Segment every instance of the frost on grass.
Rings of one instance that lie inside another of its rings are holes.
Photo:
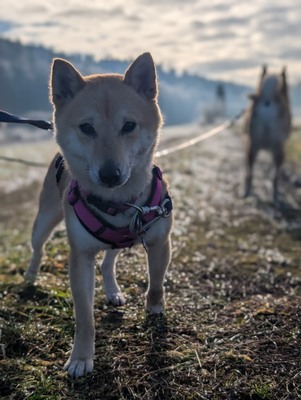
[[[66,267],[68,248],[64,231],[62,226],[47,247],[40,277],[35,286],[24,286],[21,276],[26,267],[29,256],[30,221],[33,207],[28,207],[31,198],[37,199],[37,188],[23,195],[23,202],[10,199],[2,210],[1,243],[2,250],[0,272],[2,280],[0,295],[0,398],[107,399],[295,399],[301,398],[301,342],[300,323],[301,317],[300,286],[300,192],[295,183],[301,170],[298,163],[288,163],[286,167],[290,177],[282,182],[282,206],[276,208],[271,201],[271,185],[268,158],[262,157],[254,179],[255,195],[245,201],[239,197],[243,157],[240,136],[225,131],[222,135],[192,148],[159,161],[169,178],[175,206],[175,220],[173,232],[173,258],[166,280],[167,314],[158,318],[145,316],[143,294],[148,286],[143,248],[135,248],[123,252],[118,263],[118,279],[127,298],[127,304],[117,310],[106,304],[101,276],[97,276],[95,305],[96,335],[95,372],[86,378],[75,381],[68,379],[61,369],[68,356],[74,329],[73,313]],[[19,207],[12,212],[12,205]]]

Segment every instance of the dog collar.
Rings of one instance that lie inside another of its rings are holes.
[[[85,191],[81,191],[76,180],[71,180],[68,196],[68,202],[72,207],[79,221],[88,232],[97,239],[108,244],[113,248],[121,248],[132,247],[139,237],[143,243],[143,236],[152,225],[160,218],[168,217],[172,209],[172,201],[167,191],[162,201],[163,184],[162,186],[162,173],[158,166],[154,166],[152,172],[152,182],[151,193],[146,203],[143,207],[128,203],[120,205],[109,203],[97,198],[101,206],[100,210],[109,215],[114,215],[127,209],[134,207],[136,211],[129,225],[121,228],[114,227],[100,216],[95,214],[89,206],[89,199],[92,195]],[[94,201],[93,206],[97,205]]]

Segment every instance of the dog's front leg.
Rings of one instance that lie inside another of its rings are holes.
[[[162,237],[157,239],[156,241],[147,246],[148,254],[148,264],[149,282],[148,289],[146,295],[146,310],[153,314],[158,314],[164,312],[164,287],[163,287],[165,275],[170,262],[171,248],[170,236],[162,240]]]
[[[94,261],[95,255],[89,253],[79,252],[71,250],[69,262],[69,269],[70,281],[74,305],[76,324],[73,348],[71,355],[64,368],[71,377],[77,378],[85,375],[93,370],[94,342],[95,331],[94,326],[93,306],[94,302],[94,294],[95,278]]]
[[[120,251],[118,248],[114,250],[107,250],[103,261],[100,269],[103,277],[104,285],[106,294],[107,302],[112,305],[116,307],[121,306],[125,304],[125,298],[121,291],[121,290],[117,282],[116,277],[115,266],[117,257]]]
[[[253,169],[257,154],[258,150],[258,148],[252,143],[250,139],[248,139],[249,141],[247,145],[246,154],[246,171],[245,180],[244,197],[248,197],[251,193],[252,184],[253,176]]]
[[[274,147],[273,154],[275,169],[273,181],[273,199],[276,204],[278,201],[278,184],[280,176],[280,170],[284,160],[284,150],[283,145],[279,144],[279,145]]]

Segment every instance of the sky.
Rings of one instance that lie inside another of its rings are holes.
[[[38,44],[68,54],[73,53],[92,54],[96,60],[110,58],[121,60],[132,60],[145,51],[151,51],[155,61],[168,69],[190,72],[213,79],[221,79],[253,86],[256,82],[261,65],[268,64],[274,72],[280,71],[283,65],[287,66],[290,83],[301,83],[301,0],[254,0],[246,2],[239,0],[69,0],[50,0],[41,2],[40,0],[0,0],[0,36],[20,40],[24,43]]]

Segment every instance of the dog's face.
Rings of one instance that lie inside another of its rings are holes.
[[[274,103],[279,103],[287,99],[288,95],[287,81],[286,76],[286,71],[284,67],[283,70],[280,74],[267,74],[267,66],[264,66],[261,73],[259,81],[259,85],[256,94],[249,95],[251,99],[256,103],[260,102],[268,105]]]
[[[82,187],[95,192],[99,188],[114,189],[125,185],[135,171],[142,167],[147,166],[152,162],[152,157],[157,141],[158,133],[162,120],[157,101],[157,84],[156,73],[152,58],[149,53],[145,53],[136,59],[124,75],[96,75],[84,77],[67,61],[59,59],[54,60],[51,77],[51,98],[54,105],[55,132],[57,141],[72,173]]]

